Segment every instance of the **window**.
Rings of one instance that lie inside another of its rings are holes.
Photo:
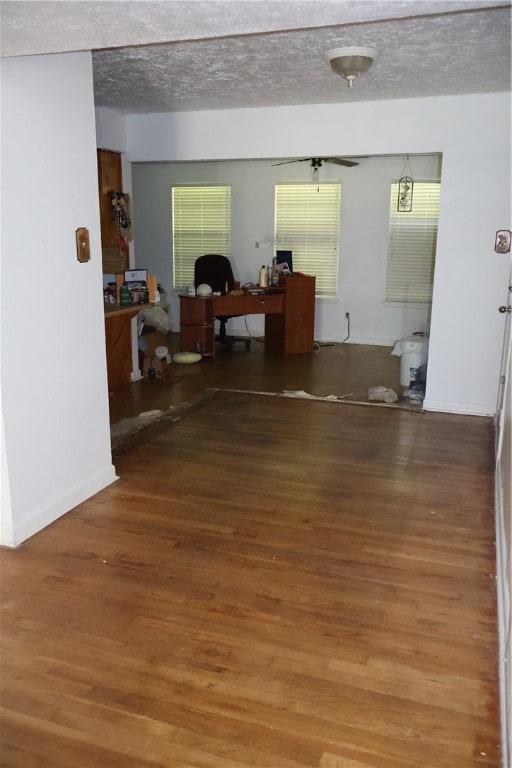
[[[316,276],[316,297],[333,297],[337,296],[339,253],[340,215],[341,187],[339,183],[315,183],[313,184],[278,184],[275,188],[275,237],[276,249],[292,250],[293,256],[293,270]]]
[[[436,181],[414,181],[411,212],[397,212],[398,182],[391,183],[390,216],[386,284],[386,301],[431,303],[432,297],[440,192],[440,183]]]
[[[217,253],[230,257],[231,225],[231,187],[227,185],[212,185],[208,186],[177,186],[172,188],[172,233],[173,255],[173,288],[179,288],[194,283],[194,265],[196,258],[204,254]]]

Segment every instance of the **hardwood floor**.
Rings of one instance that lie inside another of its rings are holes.
[[[343,344],[336,346],[323,346],[311,355],[290,355],[266,354],[262,342],[253,339],[250,352],[246,352],[243,343],[237,343],[233,352],[223,352],[219,346],[215,361],[205,360],[193,365],[174,365],[174,383],[166,384],[159,380],[144,380],[119,386],[110,392],[110,422],[114,424],[125,418],[153,409],[164,410],[188,401],[208,387],[233,388],[259,392],[276,392],[302,390],[319,397],[331,395],[343,396],[347,401],[367,401],[368,387],[380,385],[392,388],[398,395],[404,390],[400,385],[400,359],[391,355],[389,347]],[[168,348],[174,352],[180,349],[180,334],[169,334]],[[404,405],[409,406],[410,401],[406,400]]]
[[[491,419],[211,390],[175,421],[165,416],[116,457],[119,480],[13,551],[2,550],[2,766],[16,768],[372,768],[496,768],[500,765],[498,716],[493,494],[493,432]],[[322,393],[328,395],[337,378],[334,370]],[[275,375],[272,390],[288,389]],[[292,388],[310,389],[310,382],[298,381]]]

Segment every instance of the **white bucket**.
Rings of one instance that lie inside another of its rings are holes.
[[[400,382],[402,386],[407,387],[418,380],[421,367],[426,365],[428,354],[428,338],[420,336],[413,336],[402,339],[400,343],[401,355],[401,377]]]

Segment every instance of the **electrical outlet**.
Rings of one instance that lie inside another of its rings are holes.
[[[345,316],[348,321],[350,318],[350,314],[349,312],[345,312]]]

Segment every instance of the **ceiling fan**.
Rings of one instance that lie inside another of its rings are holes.
[[[357,162],[337,157],[318,157],[314,158],[307,158],[284,161],[272,164],[274,166],[278,166],[284,164],[309,161],[313,170],[320,168],[324,162],[328,163],[332,163],[348,167],[351,167],[359,165]]]

